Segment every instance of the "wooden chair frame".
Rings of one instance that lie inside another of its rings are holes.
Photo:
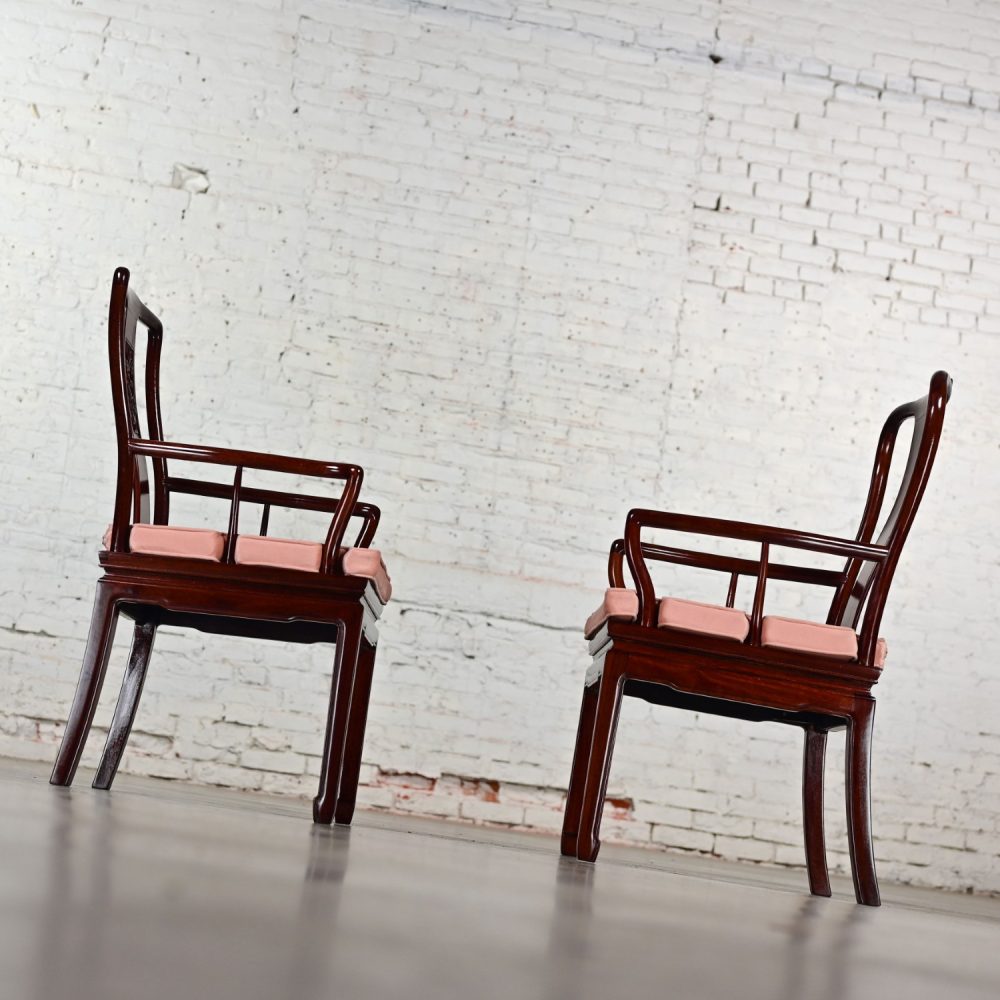
[[[803,806],[806,858],[810,889],[816,895],[830,896],[823,821],[823,780],[827,733],[846,728],[846,804],[853,880],[858,903],[880,905],[870,828],[870,758],[875,701],[871,692],[882,670],[874,664],[878,633],[893,575],[929,477],[940,438],[952,380],[943,372],[934,374],[927,396],[894,409],[880,434],[865,510],[855,539],[850,540],[777,527],[641,509],[628,513],[624,537],[612,543],[608,574],[611,587],[624,587],[623,555],[636,586],[639,608],[635,621],[610,618],[589,643],[593,661],[585,683],[562,835],[562,854],[593,862],[600,851],[599,831],[622,696],[634,696],[659,704],[751,721],[778,721],[804,729]],[[733,607],[740,577],[756,579],[746,643],[656,626],[657,600],[647,561],[660,561],[728,573],[727,607]],[[766,585],[769,578],[834,589],[827,623],[860,629],[856,662],[760,645]],[[643,542],[640,533],[647,528],[736,539],[760,544],[759,560],[741,559]],[[898,495],[877,539],[873,540],[885,496],[892,455],[900,427],[912,419],[913,435]],[[780,546],[844,557],[841,571],[816,569],[771,561],[770,548]]]
[[[81,673],[50,781],[57,785],[71,785],[94,718],[119,614],[134,620],[134,635],[122,686],[93,786],[110,789],[134,722],[156,634],[160,625],[190,627],[205,632],[300,643],[333,642],[336,648],[318,793],[312,805],[316,823],[350,823],[354,810],[382,604],[374,584],[368,578],[345,575],[341,564],[342,542],[352,517],[362,522],[354,547],[370,547],[381,515],[376,506],[358,501],[364,473],[359,466],[167,441],[163,438],[159,377],[163,325],[129,287],[129,272],[121,267],[114,273],[109,312],[109,355],[118,452],[117,487],[109,542],[98,558],[102,566]],[[319,573],[234,563],[242,502],[263,505],[260,535],[266,535],[271,506],[332,513]],[[171,495],[179,493],[230,500],[230,514],[221,562],[133,553],[128,546],[132,524],[150,523],[150,486],[146,457],[152,462],[152,524],[168,525]],[[339,498],[243,487],[245,468],[341,482]],[[138,323],[148,330],[145,370],[145,398],[148,436],[141,435],[135,387],[135,343]],[[231,468],[231,483],[172,477],[167,465],[173,459]]]

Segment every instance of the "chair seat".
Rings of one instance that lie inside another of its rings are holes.
[[[140,523],[130,526],[129,547],[132,553],[187,558],[218,562],[222,559],[226,536],[218,531],[167,525],[145,524]],[[107,549],[111,542],[111,525],[103,536],[103,545]]]
[[[660,599],[657,619],[659,627],[735,639],[740,642],[745,639],[749,630],[749,618],[744,612],[736,609],[671,597]],[[634,620],[638,613],[638,596],[634,590],[623,588],[608,588],[601,605],[587,620],[585,627],[585,638],[592,638],[609,618]]]
[[[315,542],[250,535],[239,535],[236,541],[234,560],[237,564],[275,567],[312,572],[318,572],[321,566],[323,545]],[[364,548],[341,548],[343,574],[370,579],[374,584],[380,600],[386,604],[392,592],[391,581],[379,550]]]
[[[858,637],[853,628],[775,616],[764,616],[762,623],[762,635],[761,642],[764,646],[817,654],[845,660],[855,660],[858,654]],[[888,647],[884,639],[878,638],[873,665],[881,668],[884,664]]]
[[[222,560],[226,534],[217,531],[168,525],[135,524],[131,526],[129,544],[131,553],[199,559],[217,562]],[[323,545],[315,542],[240,534],[236,541],[234,560],[236,564],[281,568],[318,573],[321,565]],[[344,574],[371,579],[381,602],[386,604],[392,593],[391,581],[379,550],[360,548],[341,548],[342,564]],[[105,549],[110,545],[111,526],[102,538]]]

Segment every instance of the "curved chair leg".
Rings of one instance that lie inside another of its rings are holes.
[[[577,857],[582,861],[592,862],[596,860],[600,847],[599,833],[624,684],[624,673],[612,652],[606,659],[598,687],[594,729],[585,785],[577,843]]]
[[[848,722],[846,744],[846,793],[849,847],[856,898],[859,903],[871,906],[880,906],[880,896],[877,882],[871,838],[870,815],[870,764],[874,709],[874,700],[858,700],[853,717]]]
[[[336,650],[318,794],[313,801],[313,822],[329,825],[333,820],[342,773],[352,691],[361,638],[362,618],[360,608],[357,612],[340,624]]]
[[[806,858],[810,890],[811,894],[829,897],[831,893],[827,864],[824,830],[824,773],[827,733],[807,726],[804,730],[803,777],[802,797]]]
[[[156,623],[148,622],[135,625],[131,649],[119,696],[103,753],[93,783],[95,789],[109,790],[115,777],[134,722],[145,679],[157,628]]]
[[[597,704],[598,682],[584,687],[581,706],[574,754],[565,808],[561,840],[561,854],[570,857],[576,857],[584,793],[594,730]]]
[[[71,785],[89,732],[100,695],[117,623],[118,610],[114,594],[109,586],[99,582],[95,599],[90,628],[79,679],[63,737],[49,782],[56,785]]]
[[[350,698],[350,707],[343,766],[334,817],[336,824],[349,825],[353,817],[362,760],[365,729],[377,648],[366,641],[362,640],[358,656],[353,687]]]

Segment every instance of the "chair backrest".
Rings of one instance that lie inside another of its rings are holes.
[[[109,310],[109,360],[118,454],[118,465],[115,516],[110,548],[114,551],[128,551],[127,531],[130,520],[148,523],[150,519],[149,501],[150,493],[148,470],[143,456],[129,454],[128,440],[144,438],[140,424],[136,390],[136,336],[138,325],[142,324],[148,331],[144,378],[146,419],[149,440],[163,440],[159,384],[159,371],[163,329],[160,321],[129,288],[129,270],[120,266],[114,273]],[[153,458],[154,523],[166,524],[167,517],[166,460]]]
[[[882,563],[853,559],[847,560],[843,581],[835,592],[827,622],[856,628],[864,612],[859,650],[860,662],[871,662],[887,595],[897,563],[928,481],[942,431],[945,409],[951,394],[952,381],[946,372],[938,371],[933,375],[927,396],[896,407],[885,421],[879,440],[866,505],[856,537],[860,543],[871,543],[884,508],[890,467],[899,431],[906,421],[913,420],[911,442],[898,492],[875,542],[889,549],[887,557]]]

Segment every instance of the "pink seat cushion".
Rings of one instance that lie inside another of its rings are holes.
[[[764,616],[762,624],[762,645],[772,647],[817,654],[845,660],[857,659],[858,652],[858,636],[852,628],[774,616]],[[876,645],[874,664],[879,667],[884,666],[887,650],[886,640],[879,638]]]
[[[587,639],[592,637],[609,618],[624,619],[635,619],[638,613],[638,596],[634,590],[623,588],[610,588],[605,591],[604,599],[601,604],[587,619],[584,629],[584,634]]]
[[[144,524],[133,524],[130,531],[129,546],[131,553],[199,559],[219,562],[222,557],[226,537],[218,531],[166,525]],[[110,546],[111,527],[109,526],[103,538],[105,549]]]
[[[658,626],[743,641],[749,630],[749,619],[745,613],[735,609],[669,597],[659,601]],[[609,618],[634,620],[638,613],[638,596],[634,590],[623,588],[611,588],[606,591],[601,605],[587,620],[584,631],[587,638],[592,638]]]
[[[741,642],[746,639],[749,631],[749,617],[745,612],[732,608],[670,597],[665,597],[660,601],[658,617],[659,626],[690,632],[732,639]]]
[[[237,538],[234,557],[236,564],[265,566],[311,572],[318,572],[322,562],[323,544],[314,542],[249,535],[241,535]],[[371,580],[382,603],[388,602],[392,591],[390,578],[379,550],[363,548],[340,549],[344,575],[364,577]]]
[[[312,572],[318,572],[321,566],[323,547],[320,543],[306,541],[250,535],[239,535],[236,540],[234,555],[234,561],[238,564],[270,567]]]
[[[382,603],[386,603],[390,599],[392,591],[391,581],[380,551],[367,548],[349,548],[344,552],[342,562],[343,571],[347,575],[364,577],[371,580]]]

